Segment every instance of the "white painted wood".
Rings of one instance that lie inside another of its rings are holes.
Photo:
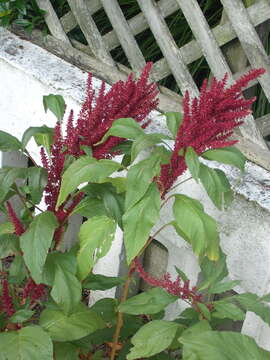
[[[170,67],[171,71],[174,76],[177,83],[183,95],[188,89],[192,97],[198,95],[198,90],[196,85],[193,80],[193,79],[186,66],[175,42],[167,26],[165,21],[159,8],[155,2],[151,0],[138,0],[138,4],[139,4],[142,11],[147,20],[149,26],[160,48]]]
[[[130,28],[120,7],[116,0],[110,0],[109,2],[106,0],[101,0],[104,9],[116,33],[120,43],[125,53],[130,64],[132,69],[137,72],[143,68],[145,64],[145,60],[143,55],[134,37]]]

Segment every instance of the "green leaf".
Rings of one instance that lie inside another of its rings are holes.
[[[40,283],[42,278],[42,273],[43,267],[45,263],[47,255],[53,239],[54,232],[58,225],[58,221],[52,212],[46,211],[36,216],[26,232],[20,237],[20,245],[23,252],[24,260],[30,272],[32,277],[36,283]]]
[[[214,219],[204,212],[203,207],[200,202],[185,195],[176,195],[173,208],[175,219],[177,225],[186,240],[188,240],[192,246],[194,253],[199,256],[202,255],[207,254],[208,258],[212,260],[218,260],[219,254],[219,237],[216,223]]]
[[[134,346],[131,350],[127,357],[128,360],[139,359],[143,357],[149,357],[159,353],[169,347],[173,340],[180,325],[170,321],[160,320],[155,320],[145,325],[132,337],[131,341]]]
[[[245,318],[245,313],[239,307],[234,304],[225,302],[226,301],[220,301],[214,302],[214,308],[215,312],[213,314],[214,317],[222,319],[229,318],[227,319],[231,319],[234,321],[238,321],[236,320],[243,321]]]
[[[233,199],[233,194],[231,189],[230,184],[226,176],[223,171],[217,169],[213,169],[208,167],[201,163],[199,177],[201,182],[204,187],[210,198],[218,209],[222,211],[225,206],[225,208],[229,206]]]
[[[21,284],[22,282],[28,274],[28,272],[26,268],[24,263],[23,258],[21,255],[17,254],[13,260],[9,268],[9,278],[8,276],[9,283],[16,284]]]
[[[221,281],[228,275],[228,272],[226,262],[226,258],[225,254],[220,251],[220,256],[218,260],[219,261],[212,261],[205,257],[200,265],[202,273],[202,276],[204,280],[202,284],[201,283],[198,289],[200,291],[201,291],[212,286]]]
[[[106,210],[106,215],[109,217],[113,218],[119,225],[122,229],[122,218],[124,211],[124,203],[125,199],[123,194],[117,194],[112,186],[113,190],[109,189],[107,189],[103,192],[102,197],[104,206]]]
[[[0,151],[5,152],[13,151],[17,151],[21,149],[22,145],[20,141],[15,137],[4,131],[1,131],[0,129]]]
[[[183,339],[181,341],[184,345],[184,359],[209,360],[236,360],[251,359],[270,360],[270,353],[258,347],[254,340],[254,339],[236,332],[228,332],[224,331],[220,332],[216,331],[207,331],[192,337]],[[186,357],[185,354],[186,351],[194,357]]]
[[[126,191],[126,185],[127,179],[123,177],[115,177],[113,178],[109,177],[103,182],[110,183],[115,187],[116,191],[117,195],[118,194],[122,193]]]
[[[125,205],[126,210],[128,210],[138,202],[145,195],[151,184],[154,177],[158,175],[160,171],[160,166],[161,160],[159,156],[153,155],[146,159],[141,161],[135,165],[131,167],[128,172],[127,179],[127,189]]]
[[[135,138],[141,135],[145,133],[144,132],[139,123],[134,120],[135,119],[129,118],[121,118],[114,121],[111,127],[104,136],[101,141],[96,144],[97,145],[104,142],[108,139],[109,136],[116,136],[121,138],[132,139],[137,139]]]
[[[170,304],[178,300],[178,297],[168,293],[164,290],[160,288],[154,288],[149,290],[138,295],[132,297],[127,300],[119,305],[119,311],[125,313],[134,315],[147,314],[154,314],[158,313],[164,309]]]
[[[183,116],[181,113],[175,112],[167,112],[166,114],[165,112],[167,126],[174,138],[176,138],[178,130],[183,120]]]
[[[0,235],[6,234],[10,234],[14,233],[15,229],[14,230],[14,225],[10,222],[7,222],[0,224]],[[0,253],[1,255],[1,250]]]
[[[186,151],[185,154],[185,161],[191,174],[194,179],[194,180],[198,181],[200,170],[200,163],[199,158],[197,154],[192,147],[188,146]]]
[[[15,323],[23,323],[23,322],[28,320],[33,316],[34,312],[34,311],[26,309],[22,309],[20,310],[19,310],[15,313],[9,319],[10,322]]]
[[[211,329],[211,327],[207,320],[201,320],[194,325],[190,327],[189,327],[182,333],[180,338],[179,339],[180,342],[182,342],[182,340],[193,338],[195,338],[200,334],[206,331],[210,331]]]
[[[17,359],[24,360],[48,360],[53,358],[53,345],[49,335],[38,326],[29,326],[21,329],[17,331],[11,331],[0,333],[0,348],[1,346],[0,360],[13,360]]]
[[[118,300],[111,298],[103,298],[96,302],[90,309],[101,317],[106,323],[115,321],[117,317],[117,308]]]
[[[151,134],[147,134],[143,133],[143,134],[136,138],[134,142],[133,143],[131,150],[131,162],[135,161],[134,160],[141,151],[160,143],[162,143],[164,139],[170,140],[171,138],[165,135],[157,133]]]
[[[87,156],[82,156],[70,165],[64,173],[62,179],[61,187],[57,203],[57,208],[64,202],[68,195],[76,189],[80,185],[85,182],[101,183],[110,175],[119,169],[122,166],[118,163],[110,160],[105,159],[99,160],[94,159]]]
[[[78,253],[77,259],[78,263],[78,275],[81,280],[85,279],[98,259],[106,255],[110,248],[115,235],[116,225],[114,220],[105,216],[99,216],[87,220],[81,227],[79,233],[80,249]]]
[[[197,305],[204,318],[208,320],[209,322],[211,319],[211,314],[207,306],[203,303],[198,302],[196,305]]]
[[[19,240],[17,236],[13,234],[2,234],[4,235],[0,235],[0,259],[13,255],[19,252]]]
[[[85,197],[75,208],[72,213],[72,214],[76,214],[77,213],[83,216],[83,217],[90,218],[96,216],[100,216],[105,215],[108,213],[107,212],[104,205],[102,200],[94,198],[89,197]]]
[[[79,349],[74,345],[70,343],[54,343],[54,359],[57,360],[79,360]]]
[[[86,336],[96,331],[96,330],[104,328],[105,324],[101,317],[84,305],[82,303],[76,307],[70,315],[66,315],[63,311],[51,309],[46,309],[41,313],[40,320],[40,324],[49,334],[53,340],[61,342],[70,341],[76,340]]]
[[[124,284],[125,280],[124,278],[120,277],[110,277],[98,274],[94,274],[92,273],[85,279],[82,286],[85,288],[93,290],[105,290],[110,289],[116,286]]]
[[[152,183],[147,191],[144,195],[139,202],[138,202],[125,213],[123,217],[124,237],[125,247],[126,251],[126,255],[128,264],[136,257],[147,241],[151,230],[154,225],[159,218],[160,204],[161,201],[159,192],[155,183]]]
[[[234,147],[224,147],[226,148],[215,149],[204,152],[201,156],[206,159],[211,160],[212,160],[226,164],[232,165],[238,168],[242,171],[244,171],[246,159],[244,155],[241,152],[241,151]]]
[[[44,96],[43,97],[43,104],[45,112],[47,112],[48,109],[52,111],[55,116],[57,117],[58,121],[59,121],[63,118],[65,111],[66,106],[63,97],[60,95],[48,94],[50,95]]]
[[[26,179],[28,170],[27,168],[3,168],[1,169],[0,170],[0,181],[1,185],[0,190],[0,201],[1,203],[4,199],[5,201],[5,196],[7,195],[16,179],[20,178],[21,179]]]
[[[74,274],[57,264],[56,267],[55,276],[53,286],[50,294],[54,300],[59,306],[65,314],[69,314],[75,306],[80,302],[82,294],[82,286],[81,284]]]
[[[54,131],[54,129],[46,126],[47,125],[44,125],[40,127],[29,127],[24,133],[22,137],[22,148],[24,151],[26,147],[31,138],[34,136],[37,143],[44,146],[49,154],[50,150],[50,147],[53,141]]]
[[[28,168],[28,185],[30,193],[31,198],[34,203],[35,204],[39,204],[41,200],[43,193],[45,185],[46,187],[47,181],[47,173],[43,168],[37,167],[32,167]]]
[[[241,283],[241,281],[237,280],[233,280],[235,281],[231,281],[219,283],[215,284],[208,289],[208,293],[213,294],[217,294],[225,292],[230,290]]]
[[[175,268],[177,272],[180,277],[184,282],[189,280],[186,274],[181,270],[177,267],[175,265]]]

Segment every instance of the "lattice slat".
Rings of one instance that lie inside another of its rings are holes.
[[[37,0],[38,5],[42,10],[46,11],[45,18],[45,20],[50,31],[52,35],[61,40],[65,42],[70,44],[70,43],[69,39],[64,30],[61,23],[58,18],[49,0]]]
[[[146,18],[149,26],[162,52],[170,67],[171,71],[174,76],[177,83],[183,94],[187,90],[189,90],[191,94],[195,96],[198,95],[198,91],[197,87],[184,62],[176,44],[168,28],[160,10],[158,6],[151,0],[138,0],[138,3]]]
[[[108,53],[98,29],[94,21],[93,20],[89,10],[86,4],[85,0],[67,0],[70,7],[84,35],[91,50],[96,57],[100,60],[104,62],[109,65],[114,66],[114,62],[112,58],[109,53]]]
[[[123,49],[132,68],[134,70],[138,72],[143,68],[145,64],[145,60],[143,55],[135,39],[132,34],[131,30],[119,5],[116,0],[110,0],[109,2],[106,0],[100,0],[108,17],[115,31]]]
[[[266,53],[263,45],[258,35],[251,22],[247,12],[241,0],[221,0],[221,2],[238,37],[241,43],[243,49],[252,67],[256,68],[261,67],[265,68],[267,71],[265,75],[261,76],[258,80],[262,87],[269,101],[270,101],[270,65],[268,57]]]

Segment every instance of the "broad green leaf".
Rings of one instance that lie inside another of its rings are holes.
[[[1,131],[0,129],[0,151],[5,152],[13,151],[17,151],[21,149],[22,145],[20,141],[15,137],[4,131]]]
[[[121,285],[125,282],[125,279],[121,277],[110,277],[98,274],[94,274],[92,273],[85,279],[82,285],[84,289],[85,288],[93,290],[105,290],[110,289],[116,286]]]
[[[77,265],[76,252],[71,251],[73,250],[72,248],[69,252],[63,253],[56,251],[49,253],[46,260],[43,270],[42,279],[42,283],[46,284],[52,287],[53,287],[55,278],[55,275],[58,267],[60,267],[61,268],[63,272],[73,274],[75,277],[77,270]]]
[[[241,360],[245,359],[268,360],[270,359],[270,353],[258,347],[258,346],[252,338],[236,332],[228,332],[224,331],[220,332],[216,331],[206,331],[193,337],[182,339],[181,341],[184,345],[184,355],[183,359],[210,360]],[[185,354],[186,350],[189,354],[191,353],[195,357],[186,357]]]
[[[209,321],[211,320],[211,314],[207,306],[203,303],[198,302],[196,305],[197,305],[199,310],[200,310],[200,312],[203,316],[203,317]]]
[[[152,182],[154,177],[158,175],[160,171],[160,156],[152,156],[132,166],[128,172],[127,179],[127,189],[125,205],[126,210],[128,210],[138,202],[145,194],[149,188]]]
[[[166,114],[165,112],[167,126],[174,138],[176,138],[178,130],[183,120],[183,116],[181,113],[175,112],[167,112]]]
[[[14,233],[15,229],[14,230],[14,225],[10,222],[7,222],[0,224],[0,235],[6,234],[10,234]],[[0,253],[1,255],[1,251]]]
[[[186,274],[181,270],[177,267],[175,265],[175,268],[177,272],[181,279],[181,280],[185,281],[189,280]]]
[[[37,167],[31,167],[29,168],[28,169],[28,185],[30,193],[31,198],[34,203],[35,204],[39,204],[41,200],[43,194],[44,188],[47,183],[47,173],[43,168]]]
[[[75,306],[80,302],[82,294],[82,286],[77,278],[72,272],[68,271],[60,265],[56,263],[56,268],[53,286],[50,294],[54,300],[59,306],[63,311],[64,313],[69,314]]]
[[[78,275],[81,280],[85,279],[98,259],[106,255],[110,248],[115,235],[116,226],[116,222],[112,219],[105,216],[100,216],[98,217],[94,217],[89,219],[84,223],[82,225],[79,232],[79,237],[80,247],[77,258],[78,264]]]
[[[0,184],[1,182],[0,191],[0,202],[2,202],[5,198],[14,182],[18,179],[25,179],[27,175],[28,169],[26,168],[4,168],[0,169]]]
[[[199,256],[202,255],[207,254],[208,258],[212,260],[218,260],[219,254],[219,237],[216,223],[214,219],[204,212],[203,207],[200,202],[185,195],[176,195],[173,208],[175,219],[177,226],[184,235],[184,238],[189,240],[195,254]]]
[[[103,182],[110,183],[115,187],[117,194],[118,194],[122,193],[126,191],[126,185],[127,179],[123,177],[109,177]]]
[[[43,97],[43,104],[45,112],[47,112],[48,109],[51,110],[56,117],[59,122],[63,117],[65,112],[65,110],[66,106],[63,97],[60,95],[48,94],[50,95],[44,96]]]
[[[155,320],[150,322],[145,325],[132,337],[131,341],[134,346],[131,350],[127,357],[128,360],[139,359],[143,357],[149,357],[159,353],[169,347],[173,340],[180,325],[170,321],[160,320]]]
[[[159,218],[160,204],[161,201],[159,192],[155,183],[152,183],[147,191],[143,196],[139,202],[138,202],[125,213],[123,217],[124,239],[125,244],[126,254],[128,264],[136,257],[147,241],[151,230],[154,225]]]
[[[34,311],[26,309],[23,309],[19,310],[15,313],[9,318],[9,321],[13,323],[21,323],[28,320],[33,316],[34,312]]]
[[[17,236],[13,234],[2,234],[4,235],[0,235],[0,259],[13,255],[19,252],[19,240]]]
[[[85,197],[75,208],[72,213],[72,214],[76,214],[77,213],[83,216],[83,217],[90,218],[96,216],[100,216],[108,214],[102,200],[96,198],[86,197]]]
[[[225,175],[224,172],[218,169],[213,169],[208,167],[201,163],[200,169],[199,176],[201,182],[204,187],[210,198],[218,209],[222,211],[225,206],[225,208],[229,206],[233,199],[233,194],[231,189],[230,184]]]
[[[136,138],[134,142],[133,143],[131,150],[131,162],[135,161],[134,160],[141,151],[146,149],[155,145],[164,142],[162,141],[168,139],[170,140],[171,138],[165,135],[157,133],[149,134],[147,134],[143,133],[143,134]]]
[[[236,295],[230,299],[234,300],[232,301],[236,300],[245,310],[254,312],[257,315],[266,323],[270,326],[270,307],[266,304],[265,304],[259,300],[261,299],[255,294],[249,293],[243,293],[245,294]]]
[[[105,159],[97,160],[93,158],[86,156],[82,156],[77,160],[70,165],[64,173],[62,179],[61,187],[57,203],[57,208],[64,202],[68,195],[76,189],[80,185],[85,182],[101,183],[110,175],[119,169],[122,166],[118,163],[110,160]]]
[[[54,343],[54,359],[57,360],[79,360],[79,348],[78,348],[74,345],[70,343]]]
[[[230,290],[241,283],[242,282],[238,280],[234,280],[232,281],[224,282],[215,284],[208,289],[208,293],[213,294],[217,294],[225,292]]]
[[[90,309],[97,314],[107,323],[116,321],[117,317],[117,309],[118,301],[117,299],[109,298],[103,298],[96,302]]]
[[[8,276],[9,283],[16,284],[21,284],[22,282],[28,274],[28,272],[25,266],[22,255],[18,254],[17,254],[13,260],[9,268],[9,278]]]
[[[63,311],[51,309],[46,309],[41,313],[40,320],[40,325],[48,332],[52,339],[52,340],[61,342],[70,341],[76,340],[86,336],[96,331],[96,330],[104,328],[105,324],[101,317],[84,305],[80,303],[73,311],[70,315],[66,315]]]
[[[111,149],[113,153],[114,152],[121,152],[121,154],[130,155],[131,153],[131,146],[132,148],[133,141],[127,140],[115,146]]]
[[[53,345],[51,340],[48,334],[38,326],[29,326],[21,329],[17,331],[12,331],[4,332],[0,333],[0,346],[1,350],[0,355],[0,360],[16,360],[14,359],[23,360],[46,360],[53,359]]]
[[[210,331],[211,329],[211,327],[207,320],[201,320],[194,325],[189,327],[182,333],[180,338],[179,339],[180,342],[182,342],[182,340],[193,338],[195,338],[200,334],[206,331]]]
[[[54,133],[54,129],[46,126],[47,125],[44,125],[40,127],[29,127],[24,133],[22,137],[22,149],[24,150],[26,147],[31,138],[34,137],[37,143],[44,146],[46,149],[48,153],[51,145],[53,141]]]
[[[185,154],[185,161],[191,174],[194,179],[194,180],[198,181],[200,170],[200,163],[199,158],[197,154],[193,148],[189,146],[186,151]]]
[[[200,265],[202,273],[203,281],[199,286],[198,290],[200,291],[210,287],[223,280],[228,274],[228,272],[226,262],[226,258],[225,254],[220,251],[220,256],[218,260],[219,261],[212,261],[205,257],[202,261]]]
[[[43,267],[45,263],[47,255],[53,239],[54,232],[58,225],[57,219],[52,212],[46,211],[36,216],[26,232],[20,237],[20,245],[23,252],[24,260],[30,272],[32,277],[36,283],[40,283],[42,279],[42,273]]]
[[[114,121],[111,127],[104,136],[100,142],[95,145],[97,145],[104,142],[108,139],[109,136],[116,136],[121,138],[132,139],[137,139],[135,138],[141,135],[145,133],[144,132],[139,123],[134,120],[135,119],[129,118],[121,118]]]
[[[132,297],[128,299],[124,302],[119,305],[119,311],[125,313],[134,315],[147,314],[154,314],[158,313],[166,308],[170,304],[178,300],[178,297],[168,293],[164,290],[160,288],[154,288],[149,290],[138,295]]]
[[[234,304],[225,302],[221,300],[213,303],[215,312],[213,314],[214,317],[222,319],[228,318],[233,320],[234,321],[238,321],[236,320],[243,321],[245,318],[245,313],[239,307]]]
[[[123,195],[121,194],[117,194],[109,191],[105,191],[103,195],[103,203],[106,210],[106,212],[107,216],[113,218],[118,224],[121,228],[123,227],[122,222],[122,218],[124,211],[124,203],[125,199]]]
[[[215,149],[204,152],[201,156],[209,160],[212,160],[226,164],[232,165],[238,168],[242,171],[244,171],[246,159],[244,155],[241,152],[241,151],[234,147],[224,147],[226,148]]]

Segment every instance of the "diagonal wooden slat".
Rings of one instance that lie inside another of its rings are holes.
[[[69,40],[52,6],[49,0],[36,0],[38,5],[42,10],[46,11],[46,13],[44,16],[44,18],[49,29],[52,35],[57,38],[71,45]]]
[[[101,0],[105,11],[118,37],[120,43],[125,53],[130,64],[132,69],[137,72],[143,68],[145,64],[145,60],[143,55],[134,37],[122,11],[117,1],[115,0],[110,0],[109,2],[106,0]]]
[[[170,67],[171,71],[174,76],[177,83],[183,94],[188,89],[192,96],[198,96],[198,90],[196,85],[184,62],[177,46],[168,28],[160,10],[157,4],[151,0],[138,0],[138,3],[142,11],[148,22],[148,24],[160,48]]]
[[[231,84],[234,82],[231,71],[208,24],[198,3],[197,0],[177,0],[186,19],[194,35],[198,42],[214,76],[221,79],[227,72],[229,76],[228,83]],[[266,145],[262,136],[254,121],[254,119],[252,115],[246,117],[244,123],[240,128],[240,132],[250,138],[253,142],[258,143],[261,147],[266,148]]]
[[[268,71],[262,76],[258,80],[262,87],[268,100],[270,101],[270,65],[269,60],[263,45],[257,33],[252,24],[247,11],[243,4],[241,0],[220,0],[238,37],[241,43],[243,49],[252,67],[255,68],[263,67]]]
[[[268,0],[260,0],[251,6],[247,9],[248,13],[253,25],[256,26],[264,22],[270,18],[270,1],[268,4]],[[237,37],[237,35],[234,30],[230,22],[226,22],[225,24],[219,25],[212,29],[213,34],[217,41],[219,46],[221,47]],[[196,40],[192,40],[180,48],[179,51],[181,54],[185,63],[189,64],[199,59],[203,54],[200,46]],[[154,63],[153,76],[157,82],[158,81],[168,76],[171,72],[167,60],[163,58]]]
[[[101,36],[97,27],[91,16],[90,12],[86,4],[85,0],[67,0],[72,12],[76,19],[84,35],[91,50],[96,57],[103,62],[109,65],[114,66],[114,61],[110,55],[107,51]]]

